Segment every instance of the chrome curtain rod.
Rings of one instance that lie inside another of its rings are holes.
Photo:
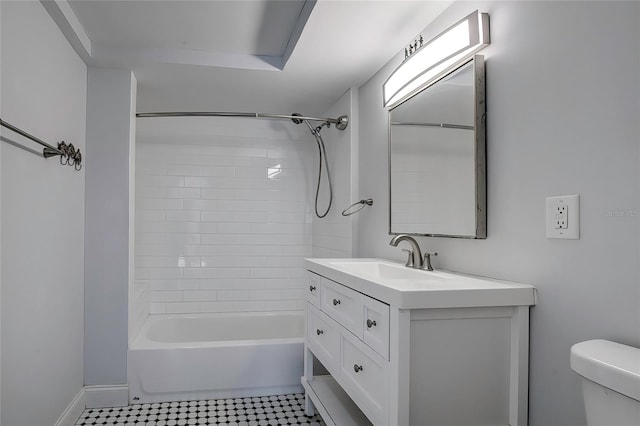
[[[329,124],[335,124],[337,129],[344,130],[348,124],[348,117],[344,115],[337,118],[326,118],[310,117],[299,115],[286,115],[276,114],[254,113],[230,112],[151,112],[149,113],[137,113],[136,117],[140,118],[161,117],[230,117],[253,118],[282,119],[290,119],[299,124],[297,121],[301,122],[307,120],[321,122]]]
[[[56,156],[60,156],[60,164],[73,166],[79,171],[82,167],[82,157],[80,150],[76,150],[73,146],[73,143],[68,145],[63,141],[59,143],[57,148],[21,129],[5,121],[0,118],[0,125],[44,147],[42,152],[43,158],[48,158]],[[30,151],[35,153],[35,151],[28,150]]]
[[[450,128],[454,129],[475,130],[474,126],[462,125],[453,124],[445,123],[431,123],[409,122],[401,122],[395,121],[390,124],[395,125],[413,126],[430,127]]]
[[[65,155],[62,151],[58,149],[38,138],[5,121],[0,118],[0,125],[14,132],[19,134],[24,137],[43,146],[44,146],[43,155],[46,158],[57,155]]]

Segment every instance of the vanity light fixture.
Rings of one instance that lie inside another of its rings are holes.
[[[489,15],[476,10],[472,13],[443,32],[427,43],[420,47],[399,66],[383,84],[383,105],[390,109],[399,104],[430,85],[466,61],[490,43],[489,30]]]

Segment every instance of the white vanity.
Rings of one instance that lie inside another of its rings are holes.
[[[431,272],[407,268],[400,264],[378,259],[306,259],[308,273],[305,340],[305,365],[302,383],[306,392],[308,415],[316,408],[328,425],[426,426],[433,425],[527,425],[529,307],[537,301],[533,286],[441,271]],[[314,357],[325,369],[316,367],[314,376]]]

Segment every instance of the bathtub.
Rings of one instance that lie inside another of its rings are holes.
[[[175,315],[150,315],[132,343],[128,352],[129,403],[136,403],[229,398],[272,395],[302,392],[300,381],[303,371],[303,341],[304,319],[302,312],[283,312],[279,313],[242,313]]]

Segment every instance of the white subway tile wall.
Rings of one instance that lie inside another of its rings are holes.
[[[324,139],[333,186],[333,205],[327,216],[321,219],[314,217],[312,232],[313,237],[312,246],[312,257],[338,258],[353,257],[352,243],[354,220],[353,216],[343,217],[341,212],[353,202],[359,196],[352,177],[351,154],[352,146],[351,142],[352,126],[343,131],[332,129],[323,130]],[[338,103],[327,112],[326,116],[339,116],[349,111],[350,94],[345,94]],[[324,185],[319,198],[319,212],[324,214],[328,201],[328,192]]]
[[[233,118],[158,118],[138,121],[136,149],[136,283],[150,288],[150,314],[249,311],[303,310],[304,258],[312,255],[312,228],[314,184],[317,155],[313,138],[308,132],[289,123]]]

